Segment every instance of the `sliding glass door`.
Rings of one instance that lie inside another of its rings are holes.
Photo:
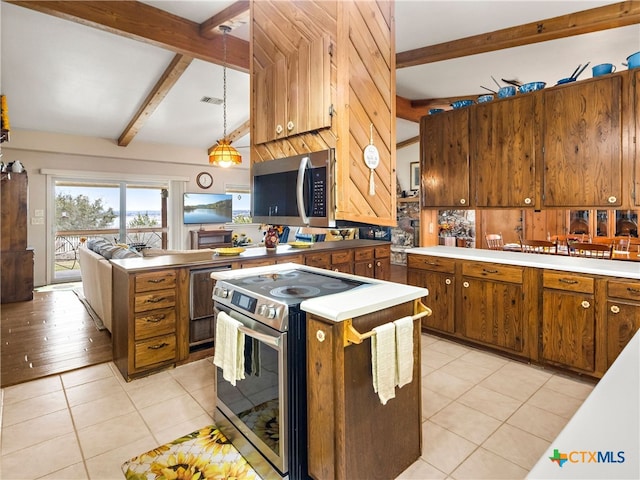
[[[91,238],[103,238],[114,243],[126,244],[131,248],[140,250],[146,248],[166,248],[167,206],[168,185],[160,183],[126,182],[120,181],[92,181],[84,179],[55,179],[54,186],[55,219],[53,237],[53,282],[80,280],[80,271],[78,261],[78,249],[80,244]]]

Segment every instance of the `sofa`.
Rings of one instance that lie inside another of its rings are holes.
[[[79,248],[79,259],[84,296],[86,301],[110,332],[112,328],[112,287],[111,283],[112,275],[110,258],[121,258],[138,257],[142,255],[126,246],[114,244],[102,239],[89,239],[84,245]]]

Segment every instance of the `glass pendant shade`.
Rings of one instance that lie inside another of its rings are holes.
[[[209,154],[209,163],[213,165],[225,168],[233,165],[237,165],[241,164],[242,160],[240,153],[235,148],[231,146],[229,141],[225,139],[221,139],[211,151]]]

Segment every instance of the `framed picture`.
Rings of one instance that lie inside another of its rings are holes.
[[[410,165],[410,190],[418,190],[420,187],[420,173],[419,162],[411,162]]]

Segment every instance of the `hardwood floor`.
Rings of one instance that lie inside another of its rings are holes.
[[[83,305],[71,289],[61,291],[35,292],[33,301],[2,304],[0,319],[0,336],[2,343],[0,354],[0,386],[4,387],[112,360],[111,334],[106,330],[99,331]]]

